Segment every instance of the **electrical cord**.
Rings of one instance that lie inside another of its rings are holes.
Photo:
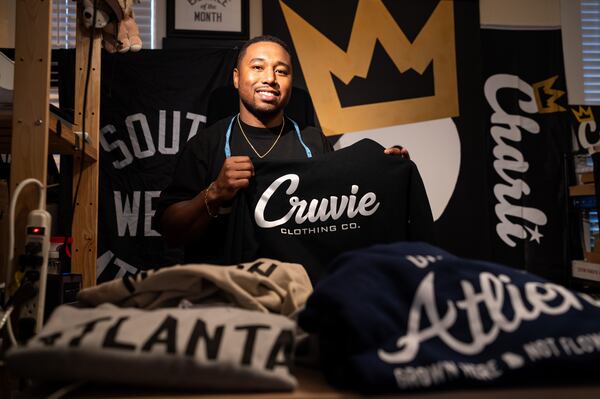
[[[8,336],[12,346],[18,346],[18,344],[12,328],[12,326],[10,322],[10,317],[14,309],[14,306],[10,305],[7,309],[2,315],[2,317],[0,320],[0,332],[6,324],[7,328]]]
[[[90,29],[90,41],[88,51],[86,74],[84,86],[84,91],[82,113],[81,155],[80,157],[79,174],[73,198],[71,213],[71,232],[65,232],[64,236],[63,249],[66,250],[68,245],[69,237],[72,233],[76,207],[84,168],[84,163],[86,140],[85,141],[86,129],[86,122],[87,108],[88,92],[91,70],[91,65],[93,50],[94,30],[97,13],[97,0],[93,0],[92,26]]]
[[[73,393],[77,390],[82,388],[86,383],[87,385],[87,381],[79,381],[70,384],[66,386],[59,389],[47,397],[46,399],[61,399]]]
[[[13,347],[18,346],[18,342],[15,337],[13,330],[10,316],[15,309],[19,309],[23,304],[37,295],[37,291],[31,281],[25,280],[19,287],[13,296],[8,301],[5,306],[6,310],[0,319],[0,332],[6,324],[9,339]]]

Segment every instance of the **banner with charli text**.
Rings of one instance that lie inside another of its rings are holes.
[[[482,33],[485,109],[485,133],[488,144],[486,150],[489,157],[488,170],[490,182],[489,202],[493,239],[493,259],[508,265],[519,267],[557,281],[565,281],[568,270],[568,237],[566,185],[566,160],[571,148],[570,143],[571,137],[565,84],[560,30],[509,30],[483,29]]]
[[[104,54],[102,68],[100,146],[100,190],[99,199],[97,279],[101,282],[146,269],[179,262],[181,258],[181,250],[168,249],[159,233],[152,229],[151,222],[161,190],[168,184],[179,152],[183,145],[204,126],[209,95],[213,89],[229,84],[236,52],[232,50],[177,50],[143,51],[135,54],[115,55]]]
[[[469,0],[426,0],[415,2],[387,0],[335,0],[324,2],[293,0],[263,0],[263,32],[281,37],[292,46],[295,85],[307,88],[311,96],[319,123],[326,134],[337,139],[336,148],[346,147],[364,138],[375,140],[385,147],[400,145],[407,147],[422,176],[432,210],[438,244],[454,253],[469,257],[490,258],[490,243],[488,219],[484,145],[486,139],[481,133],[481,99],[480,30],[478,2]]]
[[[593,147],[600,145],[600,127],[597,121],[600,121],[600,106],[595,106],[569,105],[569,114],[575,137],[573,152],[581,154],[590,154],[598,151],[598,149]]]

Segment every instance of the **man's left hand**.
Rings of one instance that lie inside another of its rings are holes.
[[[397,155],[401,155],[404,159],[410,160],[410,156],[409,151],[405,148],[401,146],[393,146],[395,147],[386,148],[384,151],[385,154]]]

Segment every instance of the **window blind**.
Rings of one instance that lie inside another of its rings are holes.
[[[76,10],[77,2],[73,0],[53,0],[53,7],[52,30],[52,38],[53,48],[75,48],[76,22]],[[147,49],[153,48],[154,14],[154,0],[143,0],[138,4],[134,4],[134,15],[140,31],[140,35],[143,42],[143,47]]]
[[[581,1],[579,17],[581,29],[580,37],[582,53],[581,57],[582,63],[583,83],[584,103],[589,104],[593,103],[596,104],[600,103],[600,1]]]
[[[569,103],[575,105],[600,105],[600,0],[561,0],[561,25],[565,71]]]

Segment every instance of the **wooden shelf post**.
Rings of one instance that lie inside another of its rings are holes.
[[[86,147],[93,148],[94,158],[98,160],[99,140],[101,43],[101,34],[96,31],[91,41],[89,31],[84,31],[78,22],[76,38],[77,43],[75,89],[75,131],[82,131],[82,120],[85,111],[86,124],[85,128],[89,136],[90,142]],[[97,228],[99,173],[99,162],[93,161],[84,163],[79,191],[74,213],[72,255],[72,272],[82,274],[84,288],[96,285]],[[88,52],[91,45],[93,54],[91,58],[86,110],[83,109],[86,76],[88,65]],[[79,167],[82,154],[78,151],[74,158],[73,193],[79,180]]]
[[[51,33],[52,1],[17,0],[16,11],[15,61],[12,131],[10,189],[11,197],[17,185],[27,178],[35,178],[45,185],[47,177],[49,104],[48,103],[50,83],[51,48]],[[38,202],[37,188],[29,184],[20,194],[16,208],[15,219],[15,254],[23,253],[24,236],[20,233],[24,232],[29,211],[37,208]]]

